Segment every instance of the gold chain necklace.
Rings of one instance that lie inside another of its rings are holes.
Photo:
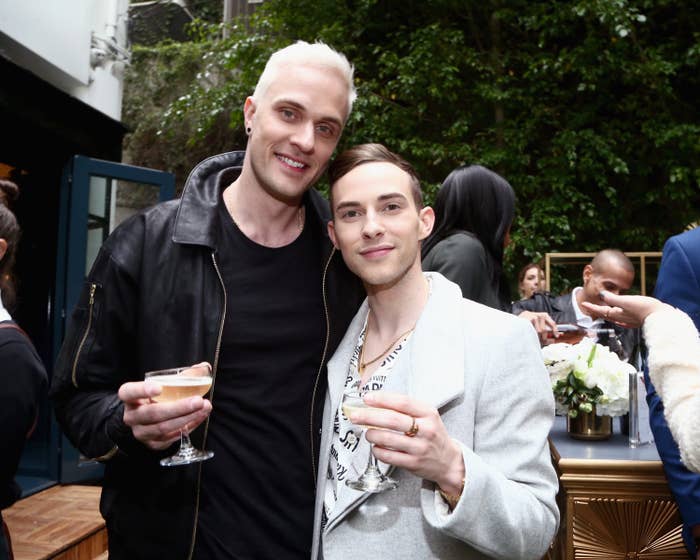
[[[394,340],[391,343],[384,351],[374,358],[365,362],[363,361],[364,351],[366,345],[369,332],[369,322],[365,333],[365,337],[360,352],[358,370],[361,376],[363,375],[365,368],[378,360],[388,353],[398,342],[409,334],[415,329],[415,325],[400,335]]]

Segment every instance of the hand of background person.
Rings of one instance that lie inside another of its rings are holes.
[[[162,387],[154,380],[147,380],[138,382],[127,382],[120,387],[118,394],[119,398],[124,402],[124,423],[131,427],[134,437],[146,446],[155,450],[165,449],[180,438],[180,431],[186,428],[190,432],[202,423],[208,416],[213,408],[210,401],[198,396],[170,402],[155,403],[152,399],[161,393]]]
[[[380,429],[368,429],[366,436],[368,441],[374,444],[374,454],[381,461],[409,471],[417,476],[435,482],[444,492],[459,495],[465,475],[465,466],[460,445],[450,437],[437,410],[419,401],[402,394],[380,391],[367,394],[364,398],[366,404],[377,409],[358,409],[351,414],[350,420],[355,424],[375,427]],[[414,418],[418,430],[412,438],[406,434],[413,425]]]
[[[523,311],[517,315],[519,317],[529,321],[535,329],[539,337],[541,346],[556,342],[556,338],[560,335],[555,322],[548,313],[544,312]]]
[[[600,291],[600,297],[605,305],[599,305],[583,302],[582,306],[595,317],[599,318],[603,318],[624,327],[637,327],[641,326],[646,318],[650,313],[664,309],[673,309],[672,307],[652,297],[635,295],[616,295],[607,291]]]

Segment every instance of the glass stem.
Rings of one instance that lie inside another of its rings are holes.
[[[370,472],[373,471],[379,474],[381,474],[378,461],[376,457],[373,452],[374,445],[368,441],[370,450],[366,472]]]
[[[369,447],[370,451],[368,459],[367,470],[371,469],[372,467],[376,468],[377,464],[376,463],[376,458],[373,453],[373,445],[370,443]]]
[[[379,460],[374,454],[374,445],[370,445],[369,448],[369,453],[370,463],[376,470],[377,468],[377,472],[381,472],[379,469]]]
[[[188,432],[188,430],[184,429],[180,433],[180,453],[186,452],[190,450],[192,446]]]

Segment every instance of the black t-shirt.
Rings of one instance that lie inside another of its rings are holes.
[[[321,294],[320,234],[307,225],[296,240],[282,248],[267,248],[253,242],[240,231],[220,202],[221,227],[218,260],[226,288],[227,305],[221,350],[213,398],[213,407],[206,447],[216,454],[202,465],[202,485],[195,557],[201,559],[309,559],[311,546],[315,489],[310,440],[313,435],[310,420],[312,395],[322,356],[325,334],[325,322]],[[324,399],[322,391],[316,399]]]

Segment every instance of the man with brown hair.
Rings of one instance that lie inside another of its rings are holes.
[[[469,560],[488,558],[539,559],[546,552],[560,519],[556,503],[557,477],[550,460],[547,438],[554,415],[553,398],[534,332],[529,326],[508,314],[462,298],[461,289],[438,273],[421,271],[420,244],[433,228],[434,211],[422,204],[419,181],[410,164],[378,143],[354,147],[337,157],[330,169],[332,219],[328,233],[350,269],[361,278],[368,295],[329,364],[315,514],[314,558],[333,560],[357,558],[359,546],[378,558]],[[378,493],[355,490],[345,483],[363,473],[371,452],[368,442],[374,443],[374,455],[398,483],[397,489]],[[340,407],[344,390],[359,387],[369,408],[358,409],[347,418]],[[360,425],[373,426],[360,441],[351,437]]]

